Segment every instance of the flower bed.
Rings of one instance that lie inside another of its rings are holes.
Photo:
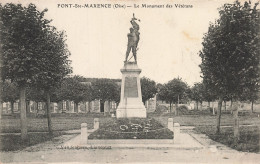
[[[144,119],[140,118],[135,118],[131,119],[114,119],[108,122],[106,125],[102,126],[97,130],[91,134],[90,134],[88,138],[91,139],[173,139],[173,132],[166,128],[164,126],[154,119],[148,118]]]

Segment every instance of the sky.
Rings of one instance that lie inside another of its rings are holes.
[[[234,1],[226,0],[183,0],[155,1],[149,0],[145,1],[137,0],[127,0],[95,1],[91,0],[87,1],[81,0],[20,0],[3,0],[7,2],[21,3],[27,6],[30,2],[35,3],[39,10],[47,9],[46,18],[53,20],[51,24],[59,30],[66,30],[67,38],[67,44],[71,54],[70,59],[72,62],[73,74],[86,77],[103,78],[121,78],[121,74],[120,70],[123,66],[127,45],[127,34],[131,26],[130,22],[133,13],[142,22],[138,22],[140,26],[140,39],[137,54],[137,60],[139,68],[142,69],[140,76],[145,76],[159,83],[166,83],[174,78],[180,77],[191,86],[195,83],[201,81],[199,64],[202,62],[199,56],[199,52],[202,48],[203,35],[207,32],[209,23],[214,21],[219,17],[217,9],[227,2],[231,3]],[[172,8],[115,8],[104,9],[82,8],[62,8],[57,6],[60,4],[77,4],[81,5],[103,3],[114,5],[119,4],[128,6],[147,4],[153,4],[164,5],[169,4],[173,6]],[[176,8],[175,4],[193,5],[193,8]]]

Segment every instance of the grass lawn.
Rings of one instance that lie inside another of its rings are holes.
[[[52,116],[53,130],[56,131],[63,131],[67,130],[80,129],[82,123],[88,123],[88,128],[93,128],[94,118],[99,118],[100,124],[101,125],[105,124],[113,118],[109,117],[110,116],[105,117],[101,114],[90,114],[81,113],[77,114],[60,114]],[[163,126],[167,127],[168,118],[173,118],[173,121],[178,123],[182,126],[204,126],[202,125],[209,126],[214,126],[216,122],[216,116],[208,115],[190,115],[174,116],[174,114],[161,115],[153,114],[148,114],[148,117],[153,118],[159,121]],[[20,133],[20,118],[17,116],[13,117],[7,116],[3,116],[0,122],[0,132],[3,133],[15,133],[13,132]],[[28,127],[28,132],[47,132],[48,128],[47,127],[47,118],[43,118],[27,117]],[[260,117],[257,117],[257,115],[248,115],[244,116],[239,116],[240,125],[253,125],[260,126]],[[228,114],[222,115],[221,122],[221,126],[232,126],[234,121],[232,115]]]
[[[167,126],[168,120],[168,118],[173,118],[174,123],[180,123],[181,126],[196,126],[194,127],[201,126],[215,126],[216,124],[216,116],[208,115],[190,115],[174,116],[173,114],[171,115],[161,115],[163,116],[150,115],[150,117],[154,118],[159,121],[165,126]],[[255,115],[248,115],[246,116],[239,116],[239,121],[240,125],[253,125],[260,126],[260,117],[258,117]],[[229,114],[227,115],[222,115],[221,118],[221,126],[233,126],[234,123],[233,116]]]
[[[22,150],[22,149],[27,147],[30,146],[47,141],[53,139],[53,138],[61,135],[65,133],[63,132],[56,132],[52,135],[54,136],[51,136],[47,133],[34,133],[28,134],[28,141],[24,142],[22,142],[21,137],[20,135],[9,134],[7,135],[1,135],[0,138],[0,151],[13,151]]]
[[[222,143],[227,146],[240,151],[251,152],[260,152],[260,119],[257,115],[253,115],[239,116],[239,125],[254,125],[252,126],[246,126],[240,127],[240,139],[236,145],[234,141],[233,128],[231,127],[221,127],[221,132],[219,135],[215,134],[216,129],[215,124],[216,126],[216,116],[202,115],[204,116],[198,115],[193,115],[173,116],[165,115],[160,117],[156,116],[152,116],[157,120],[161,122],[165,126],[167,126],[167,121],[169,117],[173,118],[174,122],[180,123],[180,125],[185,126],[194,126],[196,131],[205,134],[210,138],[215,141]],[[234,120],[232,115],[228,114],[229,115],[222,115],[221,120],[221,126],[233,126]]]
[[[49,136],[48,133],[29,133],[28,136],[29,140],[25,143],[21,141],[21,135],[10,134],[13,133],[20,133],[20,119],[17,115],[7,116],[3,116],[1,120],[0,127],[0,133],[11,133],[4,135],[0,135],[0,151],[10,151],[21,150],[26,147],[30,146],[50,140],[54,137],[64,134],[62,131],[77,129],[80,129],[82,123],[88,123],[88,128],[93,128],[93,123],[94,117],[99,117],[101,123],[106,122],[108,118],[100,114],[93,114],[86,116],[86,114],[60,114],[52,116],[52,120],[54,133],[54,136]],[[29,116],[27,119],[28,129],[29,132],[48,132],[47,122],[47,118],[37,118]]]
[[[70,115],[72,114],[58,114],[60,115],[56,115],[52,116],[52,120],[53,128],[54,131],[63,131],[76,129],[80,129],[81,125],[81,123],[88,123],[88,128],[93,128],[93,124],[94,120],[95,117],[100,118],[100,124],[101,124],[107,121],[107,119],[112,119],[109,117],[105,117],[99,114],[95,115],[91,115],[79,114]],[[3,133],[20,133],[20,118],[18,117],[12,118],[14,117],[2,117],[0,124],[0,132]],[[47,122],[47,118],[41,118],[29,117],[28,119],[27,117],[28,131],[31,132],[46,132],[48,131]]]
[[[174,114],[148,114],[149,118],[153,118],[161,123],[165,127],[167,127],[168,118],[173,118],[173,121],[178,123],[182,126],[194,126],[198,131],[203,132],[213,139],[220,142],[220,137],[214,137],[213,132],[215,132],[216,116],[208,115],[190,115],[174,116]],[[63,131],[67,130],[80,129],[82,123],[88,123],[88,128],[93,128],[94,118],[99,118],[100,122],[100,127],[107,125],[113,118],[109,117],[105,117],[101,114],[89,114],[82,113],[78,114],[60,114],[52,116],[53,128],[55,132]],[[20,132],[20,118],[18,117],[3,116],[0,123],[0,133],[9,133]],[[28,132],[47,132],[47,118],[40,118],[30,117],[27,118],[28,124]],[[246,144],[259,145],[257,142],[257,136],[259,139],[259,130],[254,132],[255,129],[245,128],[241,130],[242,141],[240,145]],[[260,118],[255,114],[251,115],[239,116],[239,121],[240,125],[254,125],[260,129]],[[222,134],[227,141],[223,139],[223,143],[231,147],[233,146],[228,142],[232,141],[232,128],[221,128]],[[234,121],[232,115],[228,114],[223,114],[221,120],[221,126],[233,126]],[[9,143],[18,145],[20,144],[16,138],[21,136],[14,136],[13,139],[8,139],[4,138],[0,140],[4,141],[0,144],[4,143],[9,144]],[[246,151],[259,151],[259,149],[253,148],[250,146],[241,146],[237,145],[236,149]],[[256,138],[252,142],[247,138]],[[45,139],[39,139],[39,142],[43,142]],[[244,140],[245,137],[248,140]],[[246,137],[242,136],[246,135]]]
[[[215,131],[215,127],[209,126],[202,126],[194,128],[196,131],[207,135],[210,138],[215,141],[219,142],[232,148],[240,151],[249,152],[259,152],[260,145],[259,140],[260,132],[259,127],[255,126],[241,127],[239,128],[240,132],[240,138],[238,142],[236,144],[234,141],[233,128],[231,127],[227,127],[221,128],[221,130],[220,134],[216,134]]]

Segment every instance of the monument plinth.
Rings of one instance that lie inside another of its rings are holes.
[[[133,117],[146,118],[146,109],[143,104],[142,101],[142,97],[140,79],[139,74],[141,73],[141,69],[138,68],[137,61],[137,56],[136,56],[138,48],[137,49],[140,36],[139,30],[140,28],[136,20],[140,21],[133,15],[133,17],[130,22],[133,25],[130,29],[130,33],[127,34],[128,41],[126,54],[126,58],[124,63],[124,67],[121,70],[122,76],[121,89],[121,93],[120,102],[116,112],[117,116],[117,118],[129,118]],[[128,57],[130,53],[131,50],[133,54],[133,55],[128,61]],[[136,62],[131,62],[129,61],[133,56],[135,61]]]
[[[140,79],[139,74],[141,73],[141,69],[139,69],[137,63],[135,62],[125,62],[124,66],[121,70],[122,75],[121,90],[120,102],[116,112],[117,118],[129,118],[133,117],[146,118],[146,109],[142,101],[142,97]]]

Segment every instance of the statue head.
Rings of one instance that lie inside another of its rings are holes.
[[[131,32],[135,31],[134,30],[131,26],[130,31]]]

